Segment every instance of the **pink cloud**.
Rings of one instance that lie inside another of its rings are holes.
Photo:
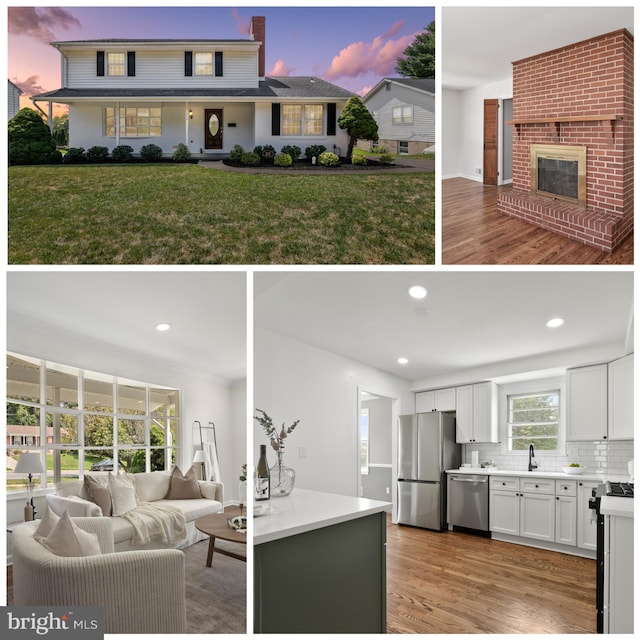
[[[355,92],[358,95],[362,97],[369,93],[373,87],[373,85],[368,85]]]
[[[240,15],[237,9],[233,8],[231,13],[233,21],[235,21],[237,30],[242,34],[246,36],[249,32],[250,26],[250,20]]]
[[[13,34],[29,36],[46,43],[56,40],[55,31],[59,29],[67,30],[72,27],[81,27],[81,23],[69,12],[62,8],[50,7],[8,7],[8,31]]]
[[[44,87],[40,85],[40,76],[36,75],[32,75],[25,80],[21,81],[14,77],[11,81],[23,91],[23,97],[29,97],[47,91]]]
[[[353,43],[342,49],[339,54],[334,57],[330,65],[324,72],[324,77],[328,80],[334,80],[341,77],[355,77],[372,72],[384,76],[392,75],[396,65],[397,58],[401,56],[405,48],[413,42],[418,33],[402,36],[397,39],[393,38],[402,26],[402,21],[396,23],[384,34],[376,37],[370,42],[366,43],[361,41]]]
[[[286,65],[286,64],[282,59],[278,59],[275,63],[271,71],[266,75],[271,76],[289,76],[294,70]]]

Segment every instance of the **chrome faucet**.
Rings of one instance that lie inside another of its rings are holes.
[[[529,456],[528,471],[532,471],[538,467],[538,466],[537,462],[533,459],[535,458],[534,448],[533,444],[530,444],[529,449]]]

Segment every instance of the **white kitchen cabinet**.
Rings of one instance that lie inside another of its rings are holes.
[[[498,443],[498,394],[497,385],[491,381],[477,384],[461,386],[456,389],[456,443]]]
[[[567,495],[555,495],[556,502],[555,507],[555,542],[573,546],[577,544],[577,512],[576,497]]]
[[[456,410],[456,387],[440,389],[430,391],[420,392],[416,394],[416,413],[421,413],[433,411],[440,411],[447,412]]]
[[[615,634],[632,634],[634,630],[634,615],[635,611],[634,596],[634,517],[624,517],[605,515],[604,566],[604,633]]]
[[[634,439],[634,391],[633,387],[634,375],[634,355],[630,354],[608,364],[608,440],[619,440]]]
[[[507,534],[516,536],[520,534],[520,524],[519,493],[510,491],[494,490],[490,490],[490,513],[489,517],[490,531],[497,533]]]
[[[602,440],[608,437],[607,427],[608,409],[608,404],[607,400],[608,390],[607,372],[608,368],[606,364],[590,366],[567,370],[566,378],[567,402],[567,424],[566,441]]]
[[[596,481],[578,481],[577,492],[577,547],[595,551],[597,548],[597,530],[595,518],[588,506],[589,499],[592,495],[592,491],[600,484]]]
[[[520,536],[530,538],[552,542],[555,540],[555,496],[544,493],[520,493]]]

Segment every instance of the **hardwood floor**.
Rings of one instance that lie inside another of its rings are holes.
[[[596,633],[595,601],[596,563],[592,560],[489,539],[465,533],[453,532],[438,533],[406,526],[394,525],[388,522],[387,533],[387,632],[392,633],[457,634],[478,633],[506,634],[519,633]]]
[[[623,264],[633,264],[633,235],[619,248],[610,254],[596,249],[562,237],[549,231],[509,217],[497,211],[496,202],[499,192],[512,187],[485,187],[480,183],[461,178],[442,180],[442,264],[572,264],[576,265]]]

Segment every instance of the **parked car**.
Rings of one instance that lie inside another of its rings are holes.
[[[91,465],[90,470],[93,471],[112,471],[114,466],[113,459],[105,459]]]

